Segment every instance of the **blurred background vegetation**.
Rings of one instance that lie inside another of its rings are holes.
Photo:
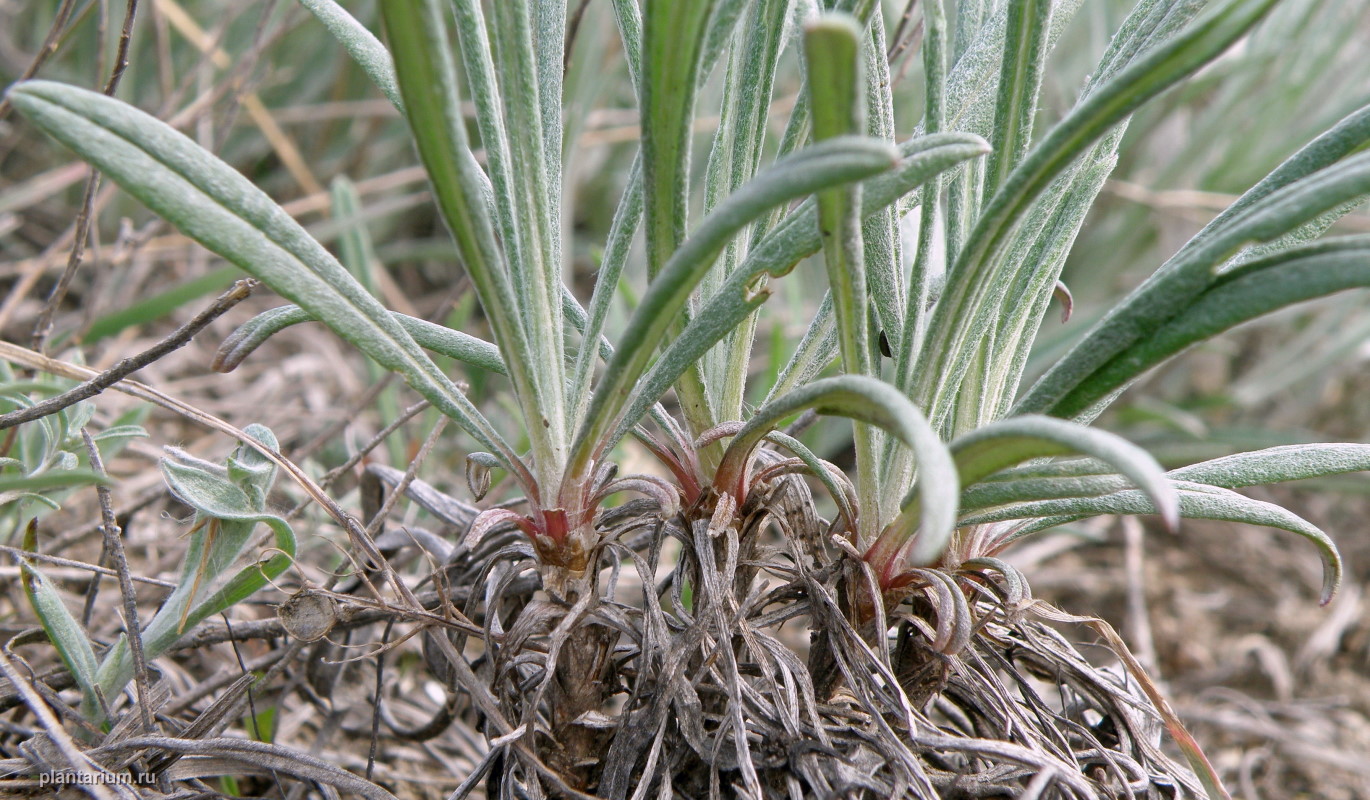
[[[1235,789],[1247,796],[1370,797],[1370,613],[1361,588],[1370,572],[1365,476],[1320,481],[1337,492],[1315,496],[1297,487],[1266,491],[1335,535],[1349,560],[1348,586],[1330,610],[1316,609],[1317,555],[1266,531],[1235,538],[1220,525],[1191,523],[1183,540],[1152,532],[1144,545],[1129,527],[1108,521],[1043,539],[1017,555],[1039,592],[1072,611],[1108,615],[1150,659]],[[451,281],[455,250],[438,220],[400,118],[329,35],[297,4],[280,0],[142,0],[120,97],[173,123],[250,177],[335,251],[360,218],[367,236],[350,244],[371,249],[366,277],[389,307],[488,337],[465,281]],[[1306,140],[1370,99],[1370,5],[1361,0],[1288,0],[1246,41],[1189,83],[1139,113],[1129,128],[1120,163],[1081,234],[1064,275],[1076,301],[1068,324],[1049,317],[1039,339],[1034,368],[1044,368],[1113,300],[1150,273],[1204,223]],[[1170,467],[1232,451],[1298,441],[1370,441],[1370,318],[1364,290],[1273,315],[1203,345],[1134,387],[1102,423],[1143,445]],[[263,422],[317,475],[338,465],[416,398],[376,377],[362,358],[317,326],[300,326],[278,336],[230,376],[207,371],[212,351],[235,324],[278,303],[259,295],[219,322],[189,348],[146,369],[139,378],[238,425]],[[101,368],[156,341],[241,276],[106,183],[94,195],[95,222],[81,267],[56,319],[49,352]],[[579,216],[568,220],[571,285],[584,302],[606,233],[637,142],[636,113],[608,2],[587,2],[568,64],[566,186]],[[0,117],[0,338],[27,346],[44,301],[68,260],[89,169],[13,113]],[[39,76],[99,88],[109,76],[125,4],[108,0],[0,0],[0,86],[20,79],[50,43]],[[1043,114],[1063,115],[1131,3],[1124,0],[1086,2],[1052,56]],[[163,442],[221,455],[225,443],[159,411],[147,420],[153,443],[134,441],[112,466],[128,506],[163,491],[154,463]],[[800,336],[821,296],[822,264],[802,264],[812,278],[777,283],[784,311],[764,319],[753,364],[755,400],[764,394],[786,351],[770,344]],[[916,126],[922,101],[916,24],[901,25],[905,0],[884,0],[893,53],[900,140]],[[452,432],[430,460],[426,478],[458,495],[468,442]],[[436,419],[420,414],[370,457],[403,469]],[[176,549],[157,543],[152,525],[131,529],[130,556],[151,577],[171,568]],[[126,422],[135,402],[109,394],[97,401],[96,428]],[[328,188],[340,177],[353,183],[360,202],[356,218],[340,218]],[[22,630],[22,602],[12,580],[0,607],[0,634]],[[699,104],[698,145],[707,146],[718,101],[718,74]],[[499,409],[501,387],[475,372],[465,377],[482,408]],[[646,283],[638,261],[616,315],[619,327]],[[1370,232],[1370,216],[1361,209],[1338,223],[1342,232]],[[790,69],[777,85],[775,105],[791,104],[798,89]],[[346,4],[363,21],[375,21],[375,0]],[[95,515],[70,507],[63,518],[77,531]],[[841,450],[841,426],[831,426],[826,451]],[[356,503],[346,478],[337,487],[343,504]],[[63,14],[62,36],[44,41]]]

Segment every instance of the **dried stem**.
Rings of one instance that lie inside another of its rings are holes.
[[[142,730],[153,732],[149,706],[149,678],[144,653],[137,603],[137,599],[123,545],[122,532],[113,511],[109,487],[101,485],[96,487],[103,523],[101,527],[104,543],[104,551],[111,557],[117,574],[123,602],[124,625],[134,665],[135,685],[138,695],[138,706],[141,716]],[[106,475],[105,469],[97,446],[89,432],[83,429],[82,433],[91,467],[97,474]]]
[[[76,236],[65,269],[50,294],[33,329],[31,348],[40,352],[46,352],[47,341],[52,331],[56,311],[64,300],[81,262],[89,235],[95,200],[100,181],[100,173],[92,169],[85,187],[81,208],[76,221]],[[103,89],[104,94],[112,97],[128,65],[128,51],[137,9],[137,0],[128,0],[115,57],[110,76]]]
[[[66,26],[76,5],[76,0],[63,0],[56,14],[43,43],[29,65],[19,77],[18,82],[33,78],[45,63],[57,50],[63,37]],[[8,97],[0,98],[0,121],[7,116],[12,107]]]
[[[257,284],[254,280],[244,279],[237,282],[207,309],[152,347],[134,356],[123,359],[106,371],[68,391],[27,408],[18,409],[0,416],[0,430],[35,420],[59,411],[102,392],[135,372],[175,351],[189,342],[191,338],[248,296]]]

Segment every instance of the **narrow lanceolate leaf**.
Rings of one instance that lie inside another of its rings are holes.
[[[83,708],[89,713],[99,713],[101,708],[96,690],[98,665],[93,648],[84,630],[67,608],[58,591],[35,564],[26,559],[20,559],[20,574],[22,587],[42,627],[83,694]],[[33,551],[36,547],[36,520],[28,524],[23,543],[25,551]]]
[[[381,364],[403,375],[411,386],[490,449],[498,451],[513,466],[518,458],[468,400],[372,297],[283,210],[239,173],[166,124],[121,102],[94,92],[44,81],[29,81],[13,87],[8,95],[18,110],[190,237],[235,264],[314,315]]]
[[[515,133],[508,138],[512,185],[507,188],[518,214],[514,221],[520,241],[519,251],[523,262],[517,271],[515,288],[529,345],[538,353],[535,369],[542,419],[530,418],[530,426],[542,425],[556,453],[537,453],[538,459],[554,458],[554,473],[560,474],[568,433],[564,393],[561,247],[560,249],[561,53],[564,26],[555,24],[564,14],[563,4],[554,4],[535,15],[532,0],[504,0],[493,5],[492,29],[506,129]],[[534,25],[555,27],[538,30],[534,36]]]
[[[1173,478],[1230,489],[1370,470],[1370,444],[1336,443],[1332,444],[1305,444],[1276,447],[1228,456],[1173,470],[1168,474]]]
[[[1327,240],[1292,249],[1246,263],[1221,276],[1175,316],[1100,367],[1052,407],[1053,412],[1072,416],[1095,406],[1150,369],[1196,343],[1204,341],[1234,326],[1294,304],[1349,289],[1370,286],[1370,237],[1359,236]]]
[[[789,360],[778,375],[764,402],[768,402],[810,381],[837,359],[837,345],[835,323],[833,317],[831,295],[827,294],[814,314],[809,327]]]
[[[330,184],[333,220],[341,227],[338,243],[339,258],[342,264],[370,294],[380,299],[381,295],[376,274],[379,264],[365,219],[362,215],[361,199],[354,185],[346,176],[337,175]],[[376,409],[382,419],[391,420],[402,415],[396,389],[390,388],[376,396]],[[386,441],[391,463],[401,464],[409,461],[405,443],[398,437],[389,437]],[[373,384],[382,381],[386,372],[384,367],[371,360],[366,365],[368,378]],[[218,368],[219,353],[216,353],[215,363],[210,366],[217,371],[227,371]]]
[[[415,141],[433,187],[439,208],[453,235],[501,351],[507,354],[515,391],[526,420],[541,486],[554,486],[560,467],[560,443],[551,437],[551,415],[562,415],[562,408],[547,406],[538,366],[544,361],[531,351],[483,195],[484,175],[472,154],[466,134],[452,49],[446,34],[447,10],[438,0],[395,0],[381,4],[386,27],[395,54],[397,74]],[[505,456],[503,447],[491,449]]]
[[[1121,475],[1110,473],[1101,475],[1021,478],[986,480],[965,488],[961,494],[960,513],[965,517],[991,508],[1030,501],[1099,496],[1128,488],[1129,481]]]
[[[844,371],[850,375],[876,375],[872,358],[860,184],[852,184],[817,193],[819,227],[836,325],[837,338]],[[805,27],[805,47],[809,87],[813,111],[813,137],[818,143],[864,129],[864,86],[861,47],[862,31],[850,16],[829,13]],[[878,442],[875,430],[858,422],[853,425],[858,495],[864,515],[858,520],[860,536],[870,539],[883,521],[876,465]]]
[[[1061,293],[1060,275],[1075,240],[1117,160],[1116,149],[1123,136],[1121,129],[1100,142],[1068,181],[1063,180],[1044,195],[1040,211],[1044,224],[1035,237],[1025,237],[1008,256],[1021,265],[1010,293],[1003,301],[1004,314],[999,322],[992,359],[998,366],[996,380],[989,392],[994,402],[984,411],[987,419],[997,419],[1004,416],[1017,394],[1021,377],[1031,353],[1031,345],[1053,300],[1062,299],[1064,309],[1070,301],[1068,291]],[[1026,305],[1025,313],[1011,313],[1012,309]]]
[[[1008,3],[1008,20],[1002,66],[999,76],[997,101],[995,105],[995,123],[991,129],[991,152],[985,177],[984,194],[989,197],[1002,185],[1013,168],[1023,159],[1031,142],[1034,121],[1047,51],[1047,35],[1050,28],[1051,0]]]
[[[644,25],[639,100],[641,120],[644,191],[644,232],[648,278],[654,281],[684,241],[688,227],[693,117],[709,27],[714,20],[718,0],[649,0],[643,7]],[[676,387],[684,416],[696,434],[716,423],[702,372],[696,368],[681,374]],[[678,333],[686,322],[683,315],[669,320],[670,331]],[[708,450],[702,455],[710,461],[714,455]],[[731,9],[739,5],[730,1],[725,4]],[[577,455],[575,463],[584,464]]]
[[[978,344],[977,332],[986,327],[977,317],[994,312],[1008,283],[998,272],[1005,252],[1013,240],[1012,233],[1040,193],[1087,149],[1141,105],[1211,61],[1242,36],[1271,9],[1277,0],[1232,0],[1198,20],[1178,36],[1129,65],[1108,82],[1082,100],[1017,166],[985,209],[947,277],[947,285],[936,312],[921,356],[922,376],[915,398],[928,408],[935,424],[940,424],[950,412]]]
[[[1227,456],[1172,470],[1167,473],[1168,479],[1229,489],[1309,479],[1370,470],[1370,445],[1350,443],[1312,444],[1281,446]],[[962,515],[994,507],[1030,501],[1099,496],[1127,488],[1127,479],[1115,473],[1103,462],[1092,459],[1076,459],[1007,470],[964,489],[961,498]]]
[[[391,312],[392,317],[422,348],[476,367],[500,374],[508,374],[498,349],[493,344],[459,331],[396,312]],[[216,354],[211,366],[217,372],[230,372],[270,337],[291,326],[316,320],[310,313],[296,306],[283,306],[261,313],[242,325],[224,340]]]
[[[589,306],[588,316],[582,331],[582,342],[575,363],[570,384],[575,407],[571,422],[577,427],[581,424],[586,406],[589,402],[595,366],[598,362],[601,350],[598,346],[634,239],[641,222],[643,210],[642,166],[640,150],[630,169],[625,189],[612,221]]]
[[[992,134],[998,97],[998,77],[1008,45],[1008,3],[974,3],[964,2],[952,5],[955,17],[954,44],[948,61],[951,66],[945,81],[946,114],[944,130],[958,130],[976,133],[987,137]],[[1047,37],[1047,51],[1051,49],[1064,33],[1083,2],[1079,0],[1057,0],[1053,5]],[[988,12],[970,39],[966,39],[965,23],[976,18],[979,12]]]
[[[817,197],[819,227],[837,324],[839,346],[846,373],[862,375],[871,374],[871,362],[867,331],[868,309],[861,230],[860,185],[853,184],[818,192]],[[832,14],[807,25],[805,32],[805,55],[808,62],[808,79],[814,110],[814,139],[819,142],[853,133],[862,127],[864,118],[860,50],[861,31],[849,16]]]
[[[1370,106],[1352,114],[1294,154],[1205,227],[1149,279],[1103,319],[1067,355],[1051,368],[1018,402],[1014,411],[1072,416],[1079,412],[1061,400],[1106,362],[1151,333],[1186,307],[1214,281],[1213,271],[1249,243],[1276,240],[1370,193],[1370,154],[1351,155],[1370,138]]]
[[[1343,563],[1335,544],[1322,530],[1280,506],[1252,499],[1228,490],[1205,485],[1176,481],[1175,488],[1179,496],[1181,516],[1185,518],[1218,520],[1267,526],[1293,532],[1307,539],[1317,547],[1324,564],[1324,577],[1321,596],[1322,604],[1329,602],[1342,580]],[[1154,514],[1158,511],[1146,493],[1135,490],[1125,490],[1097,497],[1073,498],[1010,505],[960,520],[961,525],[976,525],[1020,519],[1046,518],[1039,522],[1031,523],[1000,543],[1001,547],[1031,533],[1078,519],[1105,514]]]
[[[901,340],[904,324],[903,319],[907,298],[905,287],[905,263],[898,210],[897,206],[883,209],[862,220],[862,233],[865,256],[865,270],[875,327],[872,357],[876,362]],[[890,72],[885,28],[883,15],[872,15],[862,47],[867,134],[894,143],[898,136],[894,117],[893,78]],[[880,349],[881,336],[888,347]]]
[[[342,228],[338,241],[341,262],[363,287],[374,296],[379,296],[373,268],[376,261],[373,243],[362,214],[361,200],[354,184],[343,175],[336,176],[330,186],[333,217]]]
[[[787,39],[787,22],[792,12],[792,0],[766,0],[748,4],[727,64],[719,123],[709,155],[705,184],[705,213],[758,172],[767,140],[771,94],[780,56]],[[748,372],[758,315],[752,315],[725,341],[725,345],[712,351],[700,366],[711,392],[711,408],[720,420],[741,419]],[[749,244],[784,212],[777,208],[738,236],[721,254],[718,268],[708,273],[698,289],[702,296],[712,295],[725,275],[736,267]]]
[[[638,0],[612,0],[615,17],[623,47],[624,57],[635,92],[640,97],[642,90],[642,83],[640,75],[642,67],[642,18]]]
[[[712,0],[714,5],[709,19],[701,53],[701,67],[698,71],[697,80],[701,84],[707,81],[714,68],[721,60],[721,56],[732,40],[745,8],[752,4],[747,0]]]
[[[1009,6],[1024,3],[960,2],[955,5],[955,48],[949,61],[953,66],[946,76],[944,124],[939,129],[966,131],[992,138],[998,107],[999,73],[1003,71],[1004,56],[1009,47]],[[949,180],[944,241],[947,265],[954,263],[963,250],[971,227],[980,214],[981,202],[989,200],[989,193],[981,193],[986,162],[975,162]],[[1046,51],[1050,51],[1080,6],[1082,0],[1058,0],[1053,5],[1048,27]]]
[[[649,276],[655,278],[684,238],[687,224],[691,127],[706,29],[716,0],[695,0],[686,3],[675,0],[650,0],[645,4],[641,78],[642,139],[646,206],[646,235]]]
[[[1050,417],[1024,416],[993,423],[953,441],[950,447],[963,486],[969,486],[1000,471],[1037,458],[1077,454],[1091,456],[1111,466],[1148,494],[1167,526],[1173,529],[1178,525],[1178,502],[1175,492],[1159,464],[1145,451],[1113,434]]]
[[[388,99],[403,113],[404,109],[390,54],[376,36],[358,21],[335,0],[299,0],[300,4],[313,13]]]
[[[701,311],[693,317],[682,334],[675,338],[649,373],[637,385],[627,412],[611,442],[616,441],[662,396],[679,376],[769,297],[769,291],[755,292],[750,288],[760,276],[780,277],[789,273],[800,260],[819,251],[822,245],[813,204],[807,200],[750,251],[746,259],[725,281],[721,289],[706,301]],[[894,203],[933,176],[987,152],[988,146],[979,136],[951,133],[922,137],[903,143],[899,149],[903,160],[894,171],[865,181],[862,206],[865,215]]]
[[[1086,94],[1107,83],[1118,71],[1149,50],[1173,35],[1192,19],[1206,4],[1205,0],[1142,0],[1133,7],[1110,40],[1108,47],[1100,59],[1084,90]]]
[[[757,444],[782,420],[809,408],[820,413],[847,417],[881,428],[913,450],[919,471],[917,491],[921,506],[916,522],[928,536],[946,541],[954,528],[958,482],[954,464],[946,447],[934,433],[919,410],[890,385],[870,377],[849,375],[819,380],[781,397],[762,407],[732,440],[716,475],[715,484],[721,491],[737,492],[744,489],[748,464]],[[864,550],[868,542],[857,545]]]
[[[88,470],[59,470],[28,475],[0,475],[0,493],[17,492],[38,492],[43,490],[81,486],[109,485],[113,482],[107,476]]]
[[[942,177],[934,174],[923,187],[920,194],[919,237],[909,275],[903,330],[894,352],[895,386],[906,393],[910,391],[915,358],[926,335],[935,268],[932,262],[934,244],[939,235]],[[924,39],[921,46],[925,80],[924,117],[923,127],[926,134],[938,134],[944,129],[946,78],[946,22],[942,0],[926,0],[923,4],[924,24]]]
[[[475,110],[476,127],[485,156],[485,165],[489,180],[489,190],[510,280],[514,285],[519,284],[527,259],[523,256],[524,239],[519,229],[520,214],[516,203],[515,182],[509,138],[505,123],[502,92],[499,82],[483,6],[481,0],[453,0],[451,5],[463,71]]]
[[[716,208],[680,248],[653,281],[622,337],[634,346],[617,349],[594,396],[581,429],[571,461],[571,469],[577,473],[607,446],[606,433],[616,430],[633,388],[667,333],[685,307],[690,294],[729,239],[759,215],[774,207],[820,190],[869,177],[897,164],[896,150],[884,143],[860,137],[842,138],[821,143],[785,159],[758,176]]]

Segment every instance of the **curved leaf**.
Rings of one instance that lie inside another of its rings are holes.
[[[1052,412],[1071,416],[1094,406],[1152,368],[1193,345],[1240,324],[1288,306],[1348,289],[1370,286],[1370,237],[1359,236],[1333,239],[1291,249],[1245,263],[1224,274],[1174,316],[1099,367],[1053,406]]]
[[[1172,470],[1166,473],[1169,479],[1229,489],[1308,479],[1360,471],[1370,471],[1370,444],[1344,443],[1311,443],[1280,446],[1226,456]],[[1069,462],[1055,462],[1006,471],[963,489],[961,496],[961,514],[1027,501],[1099,496],[1127,488],[1127,479],[1113,472],[1108,465],[1093,459],[1077,459]]]
[[[381,91],[400,112],[404,114],[404,107],[395,75],[394,66],[389,53],[379,39],[334,0],[299,0],[328,30]]]
[[[961,484],[971,491],[976,483],[1002,470],[1036,458],[1079,453],[1090,455],[1117,468],[1154,499],[1168,527],[1175,528],[1178,517],[1178,501],[1160,466],[1143,450],[1114,435],[1046,417],[1028,416],[1000,421],[958,438],[950,446]],[[867,556],[887,578],[897,573],[905,559],[901,554],[914,531],[914,515],[918,513],[917,498],[910,497],[905,503],[899,515],[881,535]],[[913,564],[930,563],[945,551],[947,540],[938,541],[920,532],[906,558]],[[989,502],[1006,502],[1018,485],[1003,486],[996,484],[990,491]],[[987,502],[971,494],[972,502]]]
[[[1320,603],[1328,603],[1341,583],[1344,565],[1334,542],[1320,529],[1293,513],[1277,505],[1252,499],[1228,490],[1204,485],[1177,481],[1174,485],[1179,497],[1180,515],[1185,518],[1206,519],[1254,524],[1290,531],[1307,539],[1317,547],[1324,564],[1324,578]],[[1075,498],[1023,503],[993,510],[962,519],[961,525],[976,525],[1020,519],[1047,518],[1019,529],[999,543],[1000,548],[1028,534],[1071,521],[1104,514],[1156,514],[1156,507],[1145,493],[1137,490],[1126,490],[1097,497]]]
[[[1305,444],[1282,446],[1228,456],[1173,470],[1168,474],[1173,479],[1190,481],[1229,489],[1319,477],[1350,472],[1370,470],[1370,444],[1336,443],[1332,444]]]
[[[953,440],[949,448],[958,470],[961,485],[967,487],[999,471],[1037,458],[1073,454],[1089,455],[1113,467],[1149,495],[1168,527],[1174,529],[1178,523],[1178,499],[1163,470],[1146,451],[1113,434],[1049,417],[1023,416],[997,422]]]
[[[1104,468],[1109,474],[1072,477],[1041,477],[983,481],[962,490],[960,505],[960,511],[962,515],[991,508],[1029,501],[1098,496],[1127,488],[1129,484],[1127,479]]]
[[[444,356],[499,374],[507,374],[506,368],[497,348],[493,344],[459,331],[396,312],[390,314],[421,347]],[[211,365],[212,369],[219,372],[230,372],[268,339],[286,328],[302,323],[316,321],[310,313],[296,306],[282,306],[262,313],[239,326],[221,345]]]
[[[647,374],[634,386],[630,404],[610,441],[611,445],[623,436],[673,384],[678,377],[765,301],[770,293],[753,291],[751,287],[764,273],[777,278],[787,273],[801,260],[822,248],[813,201],[805,201],[753,248],[740,266],[726,279],[722,287],[706,301],[681,334],[673,340]],[[865,181],[862,192],[862,214],[868,216],[918,188],[930,177],[988,152],[988,145],[977,135],[951,133],[931,135],[907,141],[900,146],[901,162],[891,173]]]
[[[411,386],[490,449],[500,453],[518,474],[527,476],[516,455],[446,375],[442,373],[374,298],[320,245],[264,193],[236,171],[163,122],[128,105],[98,93],[45,81],[27,81],[9,89],[8,97],[22,113],[191,238],[235,264],[307,310],[381,364],[403,375]]]
[[[826,488],[839,510],[846,518],[849,525],[854,527],[858,512],[855,503],[855,488],[842,486],[838,479],[847,480],[838,468],[830,462],[821,459],[800,441],[782,432],[773,430],[766,435],[766,439],[787,449],[805,465],[813,476]]]
[[[1347,117],[1293,155],[1206,226],[1150,278],[1107,315],[1024,394],[1014,407],[1015,413],[1051,413],[1057,416],[1075,416],[1083,409],[1078,402],[1065,402],[1068,395],[1119,353],[1150,335],[1168,320],[1191,305],[1195,298],[1214,283],[1213,270],[1248,242],[1277,240],[1342,208],[1370,191],[1370,154],[1361,154],[1340,162],[1370,139],[1370,105]]]
[[[738,496],[744,494],[747,470],[755,447],[784,418],[811,408],[819,413],[847,417],[882,428],[914,451],[919,474],[916,490],[921,503],[917,521],[928,536],[947,541],[954,527],[958,484],[954,464],[947,449],[928,425],[920,411],[890,385],[869,377],[848,375],[820,380],[782,396],[762,407],[736,435],[726,451],[715,478],[715,487]]]
[[[651,284],[622,337],[634,346],[617,349],[592,399],[571,460],[572,471],[577,472],[609,444],[604,434],[618,429],[630,392],[671,326],[676,323],[692,292],[731,237],[760,215],[774,207],[823,189],[868,177],[897,165],[897,153],[889,144],[862,137],[843,137],[822,142],[792,155],[757,176],[717,206],[671,258]]]

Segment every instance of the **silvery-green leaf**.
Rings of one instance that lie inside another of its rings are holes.
[[[811,408],[819,413],[848,417],[881,428],[913,450],[919,471],[917,487],[918,510],[904,519],[908,531],[901,543],[920,525],[927,538],[946,543],[954,527],[958,483],[954,465],[945,446],[935,435],[918,409],[890,385],[869,377],[849,375],[816,381],[780,397],[758,410],[731,442],[715,477],[715,485],[722,491],[735,492],[744,486],[747,468],[755,446],[784,418]]]
[[[718,205],[672,256],[651,284],[622,337],[634,346],[617,349],[594,395],[577,440],[571,465],[585,465],[594,453],[608,445],[605,434],[630,427],[635,421],[619,427],[630,393],[666,335],[684,309],[692,291],[727,242],[749,222],[770,209],[822,189],[867,178],[897,165],[897,152],[888,144],[863,137],[842,137],[817,144],[788,157],[762,173]]]
[[[1120,353],[1139,342],[1188,307],[1216,281],[1214,270],[1251,241],[1274,241],[1326,216],[1328,210],[1341,209],[1370,190],[1370,155],[1354,153],[1370,138],[1370,106],[1350,115],[1298,151],[1211,222],[1151,277],[1091,329],[1085,337],[1026,392],[1014,407],[1016,411],[1072,416],[1089,406],[1079,398],[1067,401],[1067,397]]]
[[[1323,604],[1330,601],[1342,579],[1343,562],[1334,542],[1320,529],[1280,506],[1252,499],[1228,490],[1204,485],[1177,481],[1175,487],[1179,495],[1181,517],[1217,520],[1268,526],[1295,533],[1314,543],[1324,563],[1324,577],[1321,598]],[[1020,519],[1045,518],[1038,522],[1026,525],[1000,543],[1000,547],[1031,533],[1070,521],[1103,514],[1156,514],[1156,507],[1145,493],[1135,490],[1125,490],[1096,497],[1073,498],[1016,504],[973,515],[959,521],[963,525],[976,525]]]
[[[0,475],[0,493],[17,492],[31,492],[49,489],[97,485],[109,485],[114,482],[106,476],[87,470],[62,470],[25,475]]]
[[[1148,370],[1198,342],[1205,341],[1232,327],[1288,306],[1348,289],[1370,286],[1370,236],[1340,237],[1306,244],[1244,263],[1212,281],[1211,285],[1184,301],[1178,301],[1176,312],[1098,368],[1061,397],[1051,411],[1070,416],[1099,404]]]
[[[672,341],[648,373],[634,386],[632,402],[611,442],[617,441],[643,416],[681,374],[767,299],[769,292],[754,292],[750,288],[763,273],[777,278],[788,273],[801,260],[822,248],[813,201],[805,201],[753,248],[743,262],[691,320],[683,333]],[[938,134],[908,141],[900,145],[901,163],[892,171],[864,182],[862,210],[866,215],[886,206],[915,189],[932,176],[985,153],[988,147],[981,138],[966,134]]]
[[[395,77],[393,64],[389,53],[379,39],[352,16],[347,10],[334,0],[298,0],[301,4],[317,17],[388,99],[403,113],[403,103]]]
[[[391,312],[392,316],[421,347],[441,355],[499,374],[507,374],[505,366],[497,348],[493,344],[459,331],[396,312]],[[257,348],[273,335],[291,326],[316,320],[306,311],[296,306],[283,306],[259,314],[241,325],[221,344],[212,366],[216,371],[227,372],[232,371]]]
[[[1172,478],[1231,489],[1255,485],[1262,485],[1360,471],[1370,470],[1370,444],[1334,443],[1330,444],[1305,444],[1282,446],[1228,456],[1173,470],[1168,474]]]
[[[8,97],[18,110],[193,239],[231,261],[305,309],[384,366],[402,374],[416,390],[493,451],[500,452],[515,470],[518,458],[484,418],[390,316],[338,262],[271,199],[231,167],[161,121],[122,102],[94,92],[46,81],[27,81],[9,88]]]
[[[1013,234],[1040,194],[1104,135],[1144,103],[1213,60],[1250,29],[1273,7],[1275,0],[1231,0],[1198,19],[1176,36],[1136,60],[1086,97],[1038,143],[1008,177],[981,214],[950,271],[922,351],[920,380],[913,399],[926,407],[935,425],[940,426],[950,414],[985,330],[983,316],[993,314],[1010,283],[1000,273],[1004,254],[1014,241]]]
[[[21,583],[41,625],[83,694],[83,709],[88,713],[99,713],[100,706],[96,689],[97,660],[89,640],[81,626],[65,605],[59,593],[37,566],[26,559],[20,559]]]
[[[561,284],[547,280],[543,237],[527,242],[518,227],[504,227],[508,257],[500,247],[486,196],[492,183],[473,156],[465,124],[453,48],[446,32],[451,9],[437,0],[388,0],[381,8],[411,131],[432,186],[437,205],[450,230],[505,361],[531,442],[536,478],[498,436],[476,437],[490,451],[498,454],[529,492],[536,494],[540,485],[555,485],[565,459],[566,417],[562,402],[564,387],[560,325],[549,322],[560,318]],[[519,180],[498,135],[490,140],[498,201],[512,202]],[[458,31],[464,38],[462,52],[479,55],[479,64],[467,63],[469,76],[484,82],[489,76],[483,53],[475,54],[476,44],[468,39],[480,4],[458,3]],[[538,157],[523,164],[534,169],[541,161],[541,138],[538,134]],[[499,116],[486,107],[479,116],[483,123]],[[540,204],[531,223],[544,222]],[[514,100],[527,111],[527,96]],[[523,261],[541,266],[523,271]],[[488,44],[482,35],[477,37],[481,46]],[[527,316],[520,310],[531,303]],[[491,83],[482,86],[493,94]]]
[[[957,467],[962,486],[969,486],[1001,470],[1038,458],[1063,455],[1089,455],[1109,465],[1130,479],[1147,493],[1169,528],[1178,525],[1178,499],[1162,468],[1147,452],[1113,434],[1057,419],[1037,416],[1022,416],[996,422],[954,440],[949,447]]]

